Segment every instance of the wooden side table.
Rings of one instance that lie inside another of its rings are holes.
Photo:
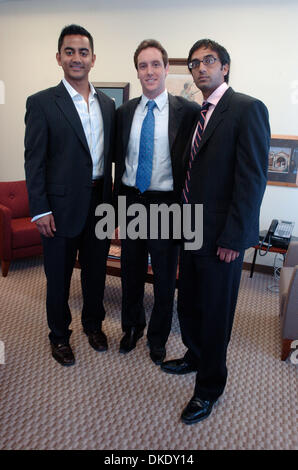
[[[260,241],[259,244],[253,247],[255,251],[254,252],[253,260],[251,265],[250,274],[250,278],[254,277],[253,276],[255,265],[256,258],[258,250],[260,249],[264,251],[266,251],[267,250],[267,246],[263,245],[262,246]],[[268,250],[269,253],[270,252],[282,254],[284,257],[288,249],[276,247],[275,246],[271,246]]]
[[[267,246],[266,245],[262,246],[262,242],[267,233],[267,229],[259,232],[259,244],[253,247],[255,249],[252,263],[250,271],[250,278],[254,277],[253,276],[255,265],[256,258],[258,250],[261,249],[262,251],[266,251],[267,250]],[[281,254],[285,257],[288,247],[283,247],[283,248],[275,246],[271,246],[268,250],[268,252],[277,253]],[[290,240],[291,241],[298,241],[298,237],[294,236],[292,236]]]

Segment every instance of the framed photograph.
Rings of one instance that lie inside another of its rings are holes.
[[[271,140],[269,154],[268,177],[268,184],[271,185],[298,187],[298,136],[294,136],[272,135]]]
[[[195,85],[191,74],[188,69],[187,64],[187,59],[175,58],[169,60],[169,71],[168,75],[166,79],[166,88],[171,94],[184,97],[190,101],[194,101],[201,105],[203,101],[203,97],[201,92]]]
[[[115,105],[117,109],[120,106],[129,99],[129,83],[127,82],[92,82],[93,86],[100,89],[100,90],[115,101]]]

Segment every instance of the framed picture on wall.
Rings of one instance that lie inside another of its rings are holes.
[[[100,89],[100,90],[115,101],[115,105],[117,109],[120,106],[129,99],[129,83],[127,82],[92,82],[93,86]]]
[[[201,91],[197,88],[189,71],[187,65],[187,59],[179,58],[169,59],[169,71],[168,75],[166,79],[166,87],[169,92],[174,95],[181,96],[191,101],[195,101],[199,104],[202,104],[203,98]]]
[[[268,177],[268,184],[271,185],[298,187],[298,136],[294,136],[272,135],[271,140],[269,154]]]

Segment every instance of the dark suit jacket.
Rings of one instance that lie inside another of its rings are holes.
[[[200,108],[197,104],[186,100],[186,99],[169,94],[169,142],[172,164],[172,168],[174,184],[174,190],[177,196],[180,201],[183,184],[183,162],[182,158],[189,135],[193,125],[198,119]],[[135,111],[140,101],[141,97],[130,100],[118,109],[116,115],[116,123],[117,143],[115,157],[116,155],[116,162],[114,192],[116,197],[119,192],[122,177],[125,170],[125,158],[127,150],[132,123]]]
[[[25,143],[25,168],[27,185],[29,196],[30,211],[32,216],[52,211],[55,220],[57,235],[71,237],[78,235],[83,229],[88,212],[92,188],[92,160],[79,115],[68,92],[62,82],[58,85],[30,96],[27,101]],[[104,128],[104,185],[103,198],[104,202],[111,202],[112,186],[111,171],[114,134],[114,126],[115,106],[113,101],[96,89],[103,118]]]
[[[199,151],[192,166],[191,175],[190,202],[203,204],[203,232],[204,244],[197,254],[203,254],[215,250],[219,246],[240,251],[254,245],[258,242],[259,230],[259,214],[261,202],[266,185],[268,159],[270,139],[270,131],[267,108],[261,101],[246,95],[234,92],[230,87],[218,103],[204,131]],[[195,128],[193,128],[184,157],[185,172],[188,165],[192,138]]]

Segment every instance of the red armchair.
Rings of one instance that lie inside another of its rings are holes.
[[[28,195],[25,181],[17,181],[15,182],[0,182],[0,255],[2,274],[5,278],[7,275],[11,261],[18,258],[23,258],[42,254],[42,247],[40,235],[34,223],[31,223],[31,219],[29,215],[29,210]]]

